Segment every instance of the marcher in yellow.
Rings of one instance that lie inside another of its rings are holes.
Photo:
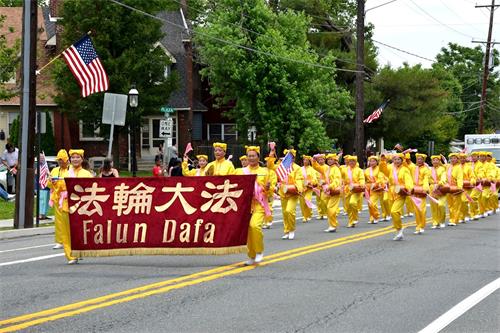
[[[302,165],[301,170],[304,180],[304,190],[303,195],[299,197],[299,201],[302,214],[303,218],[302,222],[305,223],[312,219],[312,198],[313,188],[317,186],[318,182],[317,177],[317,173],[311,165],[312,163],[312,157],[307,155],[303,155],[303,167]]]
[[[432,225],[431,229],[445,228],[446,207],[446,195],[439,191],[439,187],[445,185],[447,182],[445,169],[442,165],[441,160],[441,155],[431,155],[432,166],[430,169],[430,176],[429,180],[430,188],[430,196],[438,201],[437,203],[430,199],[431,214],[432,218]]]
[[[235,169],[233,163],[225,159],[225,156],[227,148],[227,144],[225,143],[215,142],[217,143],[213,143],[214,152],[215,160],[207,164],[205,171],[206,175],[217,176],[231,175],[235,173]]]
[[[328,227],[324,232],[336,232],[338,226],[338,222],[337,217],[339,210],[340,197],[343,191],[342,186],[342,175],[339,168],[338,163],[333,163],[327,171],[328,180],[324,189],[327,195],[327,205]],[[338,157],[334,154],[332,154],[336,156],[330,156],[334,161],[338,161]]]
[[[402,211],[403,217],[409,217],[407,216],[413,217],[414,215],[414,205],[410,197],[411,196],[407,196],[405,200],[406,212],[406,214],[404,214],[404,210]],[[411,154],[406,152],[405,157],[403,164],[405,166],[409,169],[411,175],[413,175],[415,170],[415,165],[411,160]]]
[[[479,189],[480,183],[478,180],[484,173],[482,164],[479,160],[479,151],[475,151],[471,153],[471,159],[470,166],[474,175],[475,181],[476,179],[475,185],[471,192],[471,197],[473,201],[470,204],[470,215],[473,220],[477,220],[480,218],[479,201],[481,197],[481,190]]]
[[[475,174],[472,168],[470,163],[467,162],[467,155],[464,153],[459,153],[459,159],[463,174],[463,189],[464,191],[461,196],[461,202],[459,218],[458,223],[465,223],[471,220],[474,215],[470,216],[469,201],[473,202],[472,196],[472,191],[475,186],[476,182]]]
[[[317,201],[318,219],[322,220],[327,214],[327,203],[328,199],[326,197],[323,193],[322,189],[322,185],[326,183],[326,179],[324,175],[325,173],[324,171],[328,169],[328,165],[326,163],[326,158],[325,154],[315,154],[312,162],[312,166],[316,171],[317,173],[318,187],[321,195],[317,196]]]
[[[383,194],[382,207],[382,216],[385,221],[389,221],[393,218],[391,216],[392,200],[392,196],[389,191],[388,184],[388,180],[387,176],[383,173],[379,171],[380,178],[382,179],[384,186]],[[386,160],[392,163],[392,158],[390,155],[386,155]]]
[[[499,201],[499,197],[498,195],[500,188],[500,168],[496,166],[496,162],[495,158],[492,158],[492,163],[495,167],[496,172],[495,179],[496,181],[495,186],[496,192],[493,192],[492,200],[493,204],[494,213],[500,213]]]
[[[379,170],[378,163],[378,156],[369,156],[368,159],[368,166],[364,172],[366,185],[366,189],[369,195],[369,200],[368,207],[370,216],[368,223],[377,224],[380,219],[380,215],[378,207],[379,202],[383,206],[383,198],[385,183],[382,174]]]
[[[182,172],[183,176],[205,176],[205,173],[206,167],[208,163],[208,156],[203,154],[199,154],[201,155],[196,155],[196,157],[198,161],[198,168],[190,170],[189,171],[188,164],[188,158],[186,155],[182,163]]]
[[[267,196],[272,196],[274,186],[276,185],[269,176],[269,170],[259,166],[260,152],[260,147],[256,146],[247,146],[246,151],[248,162],[248,166],[236,170],[236,174],[241,175],[248,175],[253,174],[257,175],[254,195],[251,208],[252,212],[252,216],[249,224],[247,245],[248,249],[248,255],[249,259],[245,265],[250,265],[261,262],[264,257],[264,237],[262,227],[265,222],[265,217],[271,214]]]
[[[242,169],[243,168],[247,167],[249,163],[248,158],[246,155],[244,155],[239,158],[241,165]]]
[[[463,173],[462,168],[459,162],[458,153],[452,153],[448,155],[451,163],[446,166],[446,171],[447,185],[458,190],[463,190]],[[448,226],[456,226],[459,219],[461,204],[461,197],[462,191],[454,193],[450,193],[447,195],[447,199],[450,215]]]
[[[495,214],[498,207],[498,198],[496,188],[496,184],[497,168],[495,164],[493,163],[492,152],[484,152],[485,157],[485,161],[484,165],[485,167],[486,176],[490,183],[490,185],[488,188],[489,195],[485,201],[485,205],[486,213],[489,215]]]
[[[282,209],[284,224],[284,234],[281,239],[294,239],[296,227],[296,209],[299,196],[302,195],[303,189],[303,178],[300,166],[299,166],[293,162],[291,172],[286,179],[280,181],[279,193],[281,200]],[[276,170],[277,165],[274,165],[275,157],[270,157],[268,160],[268,169]],[[289,151],[295,159],[296,153],[295,149],[285,149],[283,153],[286,155]]]
[[[393,204],[391,209],[391,213],[394,229],[395,227],[397,233],[393,239],[393,240],[398,241],[403,239],[403,232],[401,216],[402,212],[402,208],[404,205],[407,194],[413,190],[413,182],[412,177],[408,168],[403,166],[404,154],[398,153],[392,156],[394,162],[388,166],[384,155],[381,156],[381,161],[379,167],[380,171],[385,174],[389,181],[389,190],[393,200]]]
[[[357,166],[357,156],[349,156],[346,161],[347,165],[343,178],[345,195],[345,200],[347,209],[348,217],[349,218],[347,227],[350,228],[354,227],[358,222],[359,208],[359,202],[362,200],[365,186],[365,179],[364,174],[362,169]]]
[[[429,185],[430,171],[428,167],[425,163],[427,156],[426,154],[418,153],[416,155],[416,163],[413,174],[414,187],[413,189],[414,191],[413,195],[418,199],[412,201],[415,207],[414,211],[416,216],[416,227],[415,234],[420,234],[424,233],[426,222],[426,197],[429,192]]]
[[[68,199],[66,194],[63,198],[63,202],[62,215],[63,223],[62,238],[65,255],[68,261],[68,264],[76,264],[79,260],[71,255],[71,238],[69,220],[69,214]],[[75,178],[93,178],[92,174],[87,170],[82,168],[82,164],[84,156],[84,150],[80,149],[69,149],[70,164],[71,163],[66,177]]]
[[[51,189],[50,202],[54,209],[55,244],[53,249],[59,249],[63,248],[63,240],[64,222],[62,207],[63,209],[63,201],[61,198],[61,194],[66,192],[66,187],[64,179],[67,175],[69,170],[69,157],[67,151],[64,149],[60,149],[56,157],[59,166],[52,169],[48,186]]]
[[[347,193],[343,190],[341,193],[341,197],[340,197],[342,204],[343,209],[342,207],[343,212],[339,212],[344,216],[348,215],[347,210],[347,206],[346,195]],[[342,178],[343,180],[346,176],[347,164],[347,160],[352,156],[350,155],[344,155],[343,158],[344,164],[340,165],[339,168],[341,172]],[[344,184],[345,183],[341,184],[344,185]]]

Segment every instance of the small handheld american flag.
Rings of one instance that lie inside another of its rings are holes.
[[[389,100],[387,100],[381,105],[369,116],[362,122],[367,123],[371,123],[376,120],[379,119],[382,113],[387,106],[389,102]]]
[[[82,96],[85,97],[98,92],[107,91],[109,87],[109,79],[96,52],[91,40],[89,36],[86,36],[71,46],[62,53],[62,55],[80,86],[81,90]]]
[[[276,170],[276,173],[280,182],[281,182],[285,181],[288,177],[288,175],[292,172],[293,160],[293,156],[290,152],[288,153],[287,153],[282,161]]]
[[[47,186],[50,173],[49,170],[44,153],[41,153],[40,156],[39,160],[40,166],[40,172],[39,181],[40,189],[45,189]]]

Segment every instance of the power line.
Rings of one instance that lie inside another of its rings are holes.
[[[411,52],[407,51],[401,49],[387,44],[373,39],[371,40],[374,42],[385,46],[396,50],[413,56],[425,60],[432,62],[435,62],[435,60],[424,57]]]
[[[122,3],[116,0],[109,0],[112,2],[133,11],[135,11],[149,17],[166,23],[184,30],[192,34],[198,34],[225,44],[260,54],[291,62],[314,67],[328,69],[337,71],[352,72],[359,72],[366,73],[363,71],[351,70],[317,64],[286,57],[276,55],[268,52],[262,51],[255,49],[239,44],[220,38],[209,35],[211,34],[204,33],[187,28],[183,26],[159,17],[128,5]]]
[[[387,5],[396,1],[399,1],[397,0],[390,0],[392,1],[388,1],[379,5],[369,8],[365,10],[365,14],[369,11],[383,6]]]
[[[460,16],[451,8],[442,0],[440,0],[440,1],[444,7],[445,7],[455,16],[461,21],[465,22],[462,18],[461,16]],[[477,29],[472,25],[473,29],[480,33],[483,33]]]
[[[412,0],[409,1],[421,11],[435,21],[440,24],[444,26],[457,33],[467,37],[474,38],[473,36],[466,34],[465,34],[442,22],[437,19],[421,7],[418,5]]]

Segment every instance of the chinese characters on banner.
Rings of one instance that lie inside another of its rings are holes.
[[[255,175],[244,176],[145,178],[66,178],[69,200],[70,222],[72,254],[77,257],[96,256],[170,254],[228,254],[245,252],[254,186]]]

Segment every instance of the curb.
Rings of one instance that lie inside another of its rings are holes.
[[[51,227],[43,227],[23,229],[16,229],[12,230],[0,231],[0,240],[16,238],[22,237],[26,237],[40,235],[47,235],[54,234],[54,226],[49,226]]]

